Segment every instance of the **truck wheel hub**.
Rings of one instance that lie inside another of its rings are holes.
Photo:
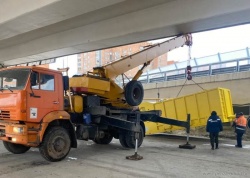
[[[55,141],[54,145],[52,146],[54,146],[54,150],[58,152],[60,152],[64,149],[65,145],[66,145],[64,140],[61,138],[57,138]]]

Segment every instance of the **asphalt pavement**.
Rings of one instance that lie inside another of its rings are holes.
[[[180,149],[178,145],[186,143],[185,137],[172,137],[164,134],[155,136],[146,136],[142,145],[138,150],[138,154],[144,157],[138,161],[127,160],[126,157],[134,154],[134,149],[125,149],[121,147],[119,140],[115,139],[108,145],[100,145],[96,144],[91,141],[78,141],[78,149],[72,149],[66,159],[59,162],[48,162],[41,157],[37,148],[33,148],[24,154],[14,155],[6,150],[0,141],[0,177],[19,178],[34,178],[39,177],[58,178],[78,177],[95,178],[126,178],[130,177],[155,178],[209,178],[214,177],[229,178],[233,177],[238,178],[243,177],[245,178],[250,177],[250,141],[243,141],[244,146],[242,149],[234,147],[235,140],[224,139],[220,139],[220,148],[212,151],[207,138],[191,138],[190,143],[196,145],[196,149]]]

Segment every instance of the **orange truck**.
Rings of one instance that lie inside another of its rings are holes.
[[[4,68],[0,70],[0,137],[6,149],[15,154],[21,154],[26,152],[32,147],[38,147],[41,155],[47,160],[52,161],[59,161],[65,158],[68,154],[71,148],[77,148],[77,140],[92,140],[98,144],[109,144],[113,138],[117,138],[123,147],[130,148],[137,148],[142,144],[145,133],[145,126],[143,121],[161,122],[171,124],[171,120],[164,120],[159,117],[161,111],[147,111],[143,112],[134,109],[134,107],[139,105],[143,99],[143,88],[141,83],[137,80],[141,73],[143,68],[149,64],[149,62],[157,56],[164,53],[161,49],[159,54],[153,52],[151,58],[141,59],[143,51],[149,57],[150,51],[156,51],[152,46],[150,48],[130,56],[111,65],[96,68],[87,74],[70,78],[67,75],[63,76],[62,72],[34,66],[12,67]],[[114,82],[113,78],[127,70],[132,66],[144,64],[142,68],[128,84],[123,88],[119,86]],[[177,47],[190,44],[189,38],[183,36],[166,43],[172,47],[167,49],[168,51]],[[187,127],[187,122],[173,122],[176,125]],[[158,44],[154,47],[158,48],[162,45]],[[141,61],[130,59],[135,59],[139,57]],[[119,67],[122,63],[123,67]]]

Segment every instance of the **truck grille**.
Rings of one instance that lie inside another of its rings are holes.
[[[5,126],[3,124],[2,126],[0,122],[0,137],[5,136]]]
[[[5,111],[1,110],[0,115],[0,119],[10,119],[10,111]]]

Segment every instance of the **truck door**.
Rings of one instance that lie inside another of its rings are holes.
[[[58,83],[56,80],[56,78],[55,74],[47,72],[46,73],[40,72],[33,72],[33,82],[30,82],[31,85],[30,92],[27,93],[27,121],[38,122],[40,122],[43,117],[47,114],[52,111],[58,111],[61,107],[61,103],[59,103],[59,100]]]

